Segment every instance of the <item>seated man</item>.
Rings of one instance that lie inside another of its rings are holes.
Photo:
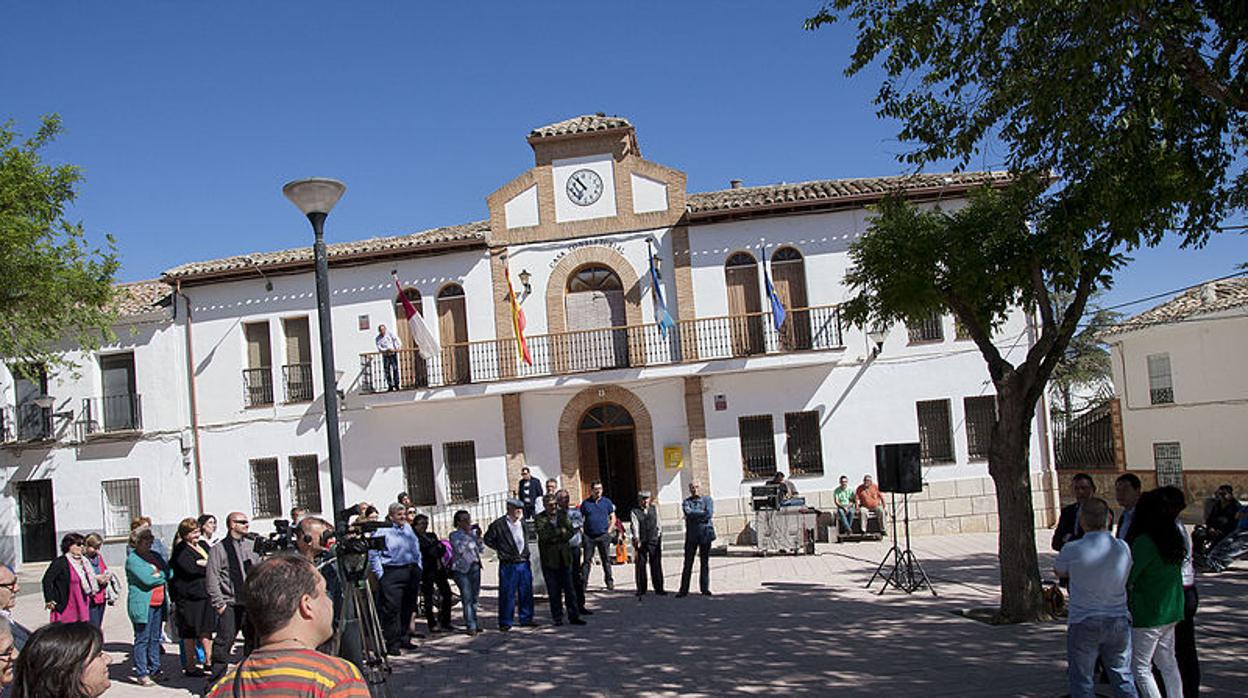
[[[862,484],[855,490],[855,496],[858,507],[861,527],[864,534],[868,533],[869,512],[874,511],[877,515],[881,534],[886,536],[886,516],[882,496],[871,475],[865,475]]]
[[[848,476],[842,475],[839,479],[839,485],[834,491],[834,500],[839,524],[846,534],[853,534],[852,523],[854,519],[855,501],[855,492],[848,485]]]
[[[251,653],[232,671],[227,673],[207,694],[209,698],[281,695],[322,696],[329,698],[368,698],[369,691],[358,669],[345,660],[312,650],[333,635],[333,603],[326,589],[325,579],[307,559],[291,555],[277,555],[257,564],[247,578],[245,587],[248,600],[248,619],[258,640],[258,648]]]
[[[1205,560],[1198,564],[1203,570],[1211,572],[1222,572],[1236,559],[1248,552],[1248,505],[1240,507],[1236,517],[1238,527],[1235,531],[1221,539],[1209,552]]]
[[[764,484],[781,487],[780,496],[781,502],[797,496],[798,492],[792,482],[786,479],[785,473],[778,471]]]

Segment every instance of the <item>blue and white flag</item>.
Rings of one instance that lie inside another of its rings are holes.
[[[783,305],[777,295],[771,282],[766,254],[766,245],[762,246],[762,259],[766,291],[769,299],[774,325],[779,332],[786,319],[786,314]]]
[[[655,313],[661,337],[666,340],[669,331],[675,329],[675,323],[666,307],[662,291],[662,283],[658,271],[653,246],[648,243],[650,255],[649,268],[654,297]]]

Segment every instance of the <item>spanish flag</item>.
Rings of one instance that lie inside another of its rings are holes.
[[[512,284],[509,268],[505,263],[504,271],[507,278],[514,333],[519,353],[525,363],[532,367],[532,360],[524,334],[525,324],[525,317],[523,311],[519,306]]]

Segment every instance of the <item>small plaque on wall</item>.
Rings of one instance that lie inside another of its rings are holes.
[[[370,329],[370,319],[369,315],[366,314],[358,316],[358,329],[362,331]]]
[[[722,394],[718,394],[714,396],[714,407],[715,411],[725,411],[727,408],[727,402],[726,395]]]
[[[679,445],[675,446],[668,446],[664,448],[664,465],[666,470],[678,470],[683,468],[683,448]]]

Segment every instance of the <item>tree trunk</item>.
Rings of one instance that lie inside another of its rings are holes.
[[[1001,586],[1001,605],[997,620],[1004,623],[1028,622],[1048,618],[1044,609],[1035,538],[1035,531],[1029,463],[1029,446],[1034,405],[1027,405],[1026,391],[1020,386],[1017,374],[1011,374],[1003,380],[997,381],[998,419],[992,431],[989,460],[989,472],[994,481],[999,517],[999,559]]]

